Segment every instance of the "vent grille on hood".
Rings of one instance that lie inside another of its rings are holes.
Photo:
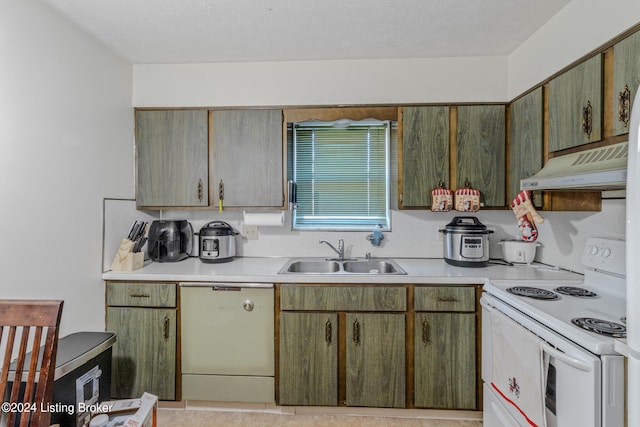
[[[628,152],[628,141],[616,144],[552,158],[547,163],[539,172],[529,178],[521,180],[521,189],[536,190],[582,190],[599,191],[624,189],[626,185],[626,172]]]

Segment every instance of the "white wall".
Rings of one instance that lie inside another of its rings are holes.
[[[508,56],[508,98],[512,99],[543,81],[555,73],[599,47],[640,22],[640,2],[636,0],[573,0],[537,32]]]
[[[131,66],[36,0],[0,0],[0,223],[2,227],[0,297],[5,298],[48,298],[64,300],[61,334],[84,330],[104,330],[104,286],[101,280],[102,201],[104,197],[133,197],[133,127]]]
[[[361,60],[200,64],[144,64],[134,65],[134,84],[133,103],[135,107],[226,106],[266,106],[414,103],[435,102],[486,102],[506,99],[506,57],[477,57],[473,58],[445,58],[398,60]]]

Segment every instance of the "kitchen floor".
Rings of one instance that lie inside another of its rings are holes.
[[[327,408],[272,407],[260,408],[234,407],[236,408],[204,406],[166,407],[161,406],[158,411],[158,426],[185,427],[234,427],[247,426],[264,427],[268,426],[301,427],[332,427],[336,426],[363,427],[482,427],[481,414],[475,412],[461,420],[459,414],[451,411],[408,410],[403,411],[350,408],[337,408],[336,413],[323,413]],[[348,412],[340,413],[341,409]]]

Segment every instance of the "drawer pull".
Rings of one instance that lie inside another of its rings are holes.
[[[430,331],[429,324],[426,318],[423,318],[422,323],[422,341],[424,345],[428,345],[430,342]]]
[[[440,302],[457,302],[458,300],[457,298],[453,297],[449,296],[451,297],[439,297],[436,299]]]
[[[325,343],[326,341],[327,345],[331,345],[332,341],[332,324],[330,320],[331,319],[328,319],[325,324]]]
[[[141,293],[139,294],[130,294],[129,296],[133,298],[150,298],[150,295],[146,293]]]
[[[165,341],[168,341],[169,337],[170,320],[169,317],[165,316],[164,318],[163,327],[163,336]]]
[[[353,323],[353,341],[356,345],[360,344],[360,325],[358,320],[356,318]]]

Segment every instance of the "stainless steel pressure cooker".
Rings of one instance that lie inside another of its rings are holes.
[[[488,229],[475,217],[454,217],[452,221],[439,231],[444,234],[443,241],[443,247],[444,259],[448,264],[465,267],[482,267],[487,265],[489,260],[489,246],[488,237],[493,231]]]
[[[238,233],[227,223],[223,221],[211,221],[203,226],[199,232],[199,240],[200,258],[202,262],[218,263],[232,261],[235,256],[235,237]]]

